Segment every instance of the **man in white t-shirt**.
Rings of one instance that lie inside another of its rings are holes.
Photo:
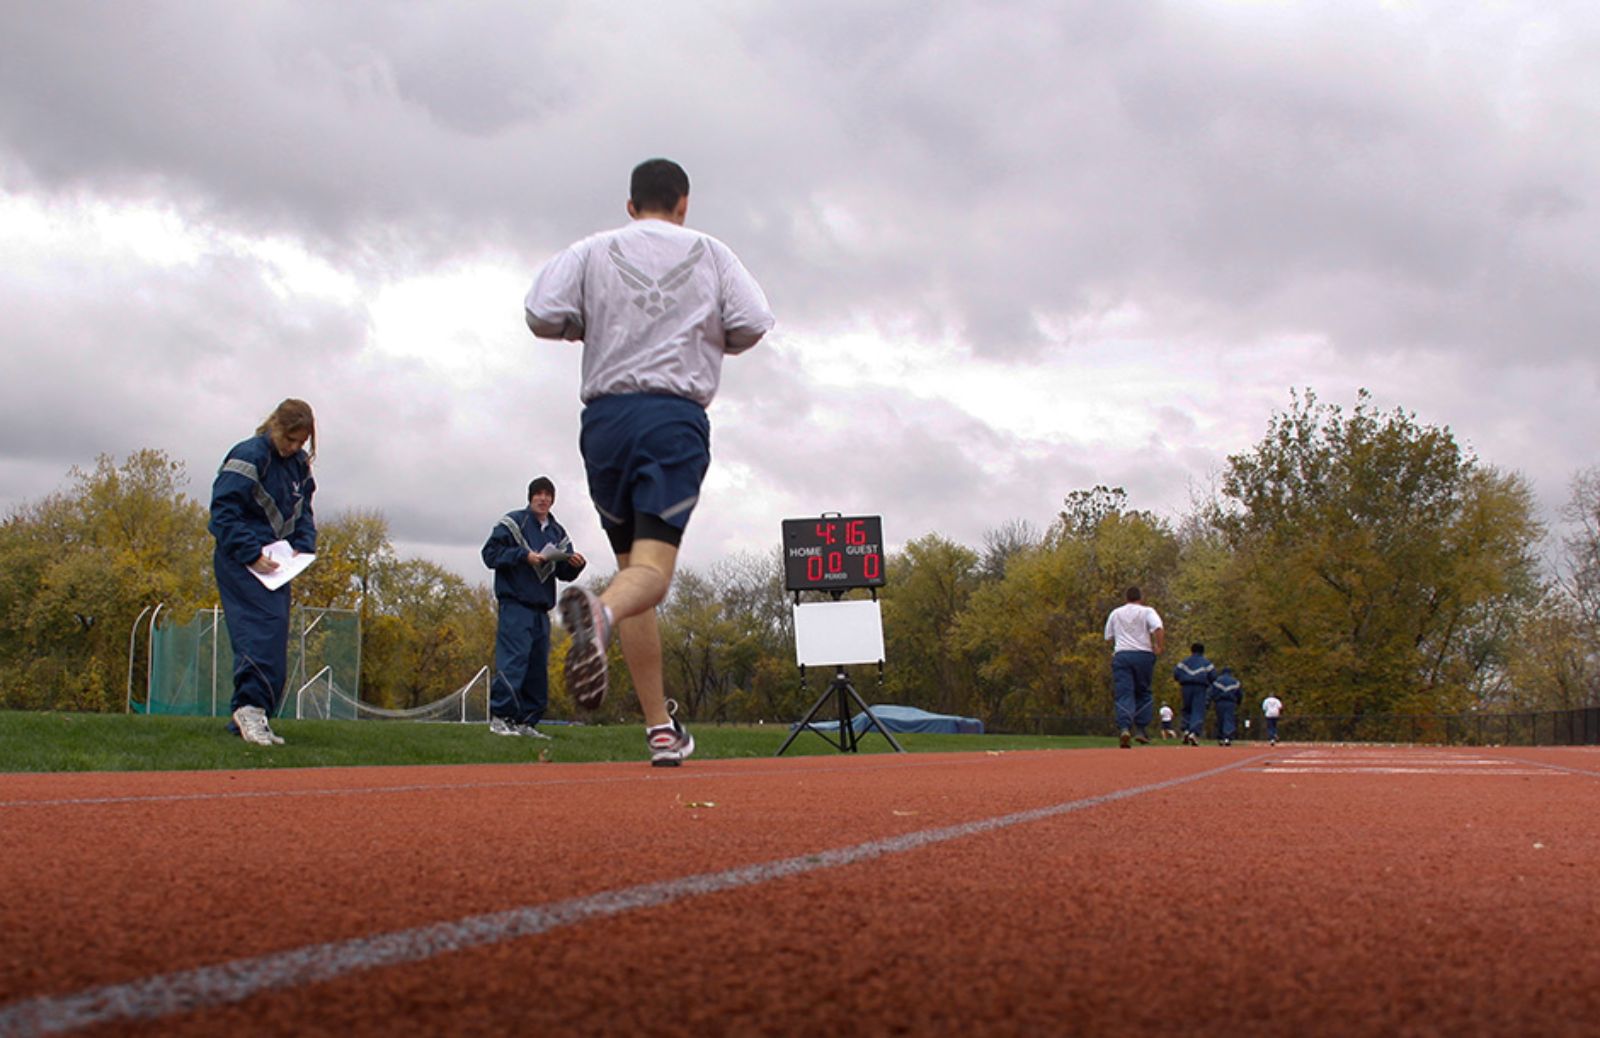
[[[581,709],[598,709],[608,688],[607,647],[618,639],[645,719],[652,766],[677,766],[694,751],[693,739],[674,714],[677,704],[665,698],[656,607],[668,594],[681,541],[710,462],[710,425],[705,411],[718,389],[723,358],[752,348],[775,323],[764,293],[733,252],[716,238],[684,227],[690,187],[686,172],[670,159],[650,159],[633,169],[627,210],[631,223],[575,242],[543,265],[525,299],[525,319],[536,337],[583,341],[580,442],[590,493],[620,569],[601,595],[572,584],[559,599],[560,617],[573,639],[564,663],[567,688]]]
[[[1278,738],[1278,721],[1281,715],[1283,707],[1282,701],[1274,695],[1269,695],[1262,703],[1262,708],[1265,719],[1266,727],[1270,745],[1275,746]]]
[[[1129,748],[1133,737],[1142,744],[1150,743],[1147,728],[1152,716],[1153,698],[1151,687],[1156,656],[1164,649],[1164,632],[1162,620],[1155,610],[1143,604],[1141,590],[1136,586],[1127,589],[1125,604],[1110,612],[1106,623],[1105,640],[1113,642],[1112,677],[1116,718],[1121,748]]]

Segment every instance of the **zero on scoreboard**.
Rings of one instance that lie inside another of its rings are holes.
[[[782,520],[785,586],[787,590],[836,590],[882,586],[886,583],[881,516],[843,516],[831,514],[815,518]]]

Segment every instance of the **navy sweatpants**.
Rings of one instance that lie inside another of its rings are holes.
[[[1112,673],[1116,722],[1119,729],[1128,730],[1136,727],[1142,732],[1151,721],[1153,710],[1152,680],[1156,656],[1153,652],[1139,651],[1120,651],[1113,654]]]
[[[533,725],[542,720],[548,705],[548,660],[550,644],[550,623],[547,611],[532,608],[513,599],[501,598],[498,603],[499,608],[495,651],[495,675],[491,684],[490,707],[493,716],[521,724]]]
[[[1231,701],[1218,700],[1215,705],[1218,717],[1218,734],[1220,739],[1230,741],[1236,736],[1236,704]]]
[[[1207,704],[1207,687],[1202,685],[1182,685],[1184,727],[1186,732],[1192,732],[1198,737],[1203,734]]]
[[[231,711],[247,705],[260,707],[272,717],[280,706],[287,677],[287,651],[292,593],[289,585],[269,591],[244,567],[218,552],[214,553],[214,570],[234,656],[234,690],[231,702]]]

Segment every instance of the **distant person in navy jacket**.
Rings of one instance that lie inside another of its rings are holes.
[[[1182,693],[1182,712],[1184,728],[1183,742],[1187,745],[1198,746],[1206,715],[1208,690],[1216,674],[1215,666],[1205,657],[1205,647],[1201,642],[1191,643],[1191,655],[1174,667],[1173,677],[1180,686]]]
[[[213,483],[209,528],[216,540],[213,567],[234,656],[234,685],[231,730],[255,745],[270,746],[284,742],[270,727],[269,718],[278,709],[286,680],[291,591],[288,583],[270,591],[250,571],[270,575],[279,565],[262,550],[274,542],[286,540],[296,555],[315,552],[316,532],[311,504],[315,486],[310,467],[315,454],[315,419],[309,404],[293,398],[283,400],[257,430],[255,436],[234,446],[228,453]]]
[[[499,520],[481,551],[484,564],[495,571],[494,589],[498,604],[494,675],[490,694],[491,732],[498,735],[549,738],[536,728],[548,706],[549,611],[556,603],[556,580],[575,581],[587,563],[583,555],[573,550],[570,537],[550,512],[555,499],[554,483],[542,475],[528,485],[528,508],[508,513]]]
[[[1223,667],[1217,675],[1210,687],[1208,697],[1216,709],[1219,722],[1219,745],[1230,746],[1235,733],[1237,709],[1243,698],[1242,684],[1233,674],[1230,667]]]

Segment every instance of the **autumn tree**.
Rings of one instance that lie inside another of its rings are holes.
[[[891,701],[943,713],[971,711],[984,705],[976,700],[977,662],[974,655],[954,641],[954,626],[980,583],[979,554],[933,533],[910,542],[889,560],[886,585],[882,593],[882,618],[885,632],[886,694]]]
[[[791,710],[795,678],[789,605],[783,589],[780,555],[740,555],[721,561],[702,571],[685,568],[676,573],[669,598],[660,609],[664,678],[668,696],[678,700],[687,717],[739,720],[782,716]]]
[[[93,471],[70,470],[71,488],[14,511],[0,526],[0,569],[7,577],[0,585],[0,704],[33,708],[97,710],[122,707],[130,628],[143,609],[162,601],[176,609],[192,609],[209,599],[212,541],[206,529],[207,509],[185,493],[185,467],[159,451],[140,449],[119,464],[109,455],[100,456]]]
[[[983,538],[983,549],[979,559],[978,570],[980,577],[985,580],[997,580],[1003,577],[1010,560],[1036,548],[1042,541],[1042,535],[1034,525],[1023,519],[1012,519],[995,528],[986,531]]]
[[[388,708],[409,709],[424,705],[458,689],[492,659],[495,624],[494,599],[485,587],[469,585],[460,577],[427,560],[410,559],[385,563],[376,571],[369,614],[363,630],[362,699]]]
[[[1379,414],[1364,391],[1349,415],[1307,393],[1270,421],[1267,434],[1251,451],[1230,457],[1214,522],[1228,555],[1204,557],[1212,584],[1204,626],[1225,632],[1233,663],[1256,688],[1290,692],[1300,712],[1360,715],[1373,712],[1458,710],[1471,703],[1502,660],[1517,617],[1540,593],[1533,547],[1541,534],[1524,480],[1483,466],[1458,445],[1447,428],[1424,425],[1402,410]],[[1190,571],[1187,588],[1199,587]]]
[[[1570,530],[1562,539],[1566,557],[1562,575],[1563,588],[1593,635],[1600,635],[1600,465],[1579,473],[1572,481],[1569,500],[1562,510],[1561,518],[1569,524]]]
[[[1105,618],[1121,602],[1127,586],[1140,585],[1150,603],[1162,606],[1177,563],[1177,540],[1165,522],[1149,512],[1130,509],[1124,490],[1102,486],[1068,495],[1062,512],[1038,548],[1019,553],[1008,562],[1004,578],[978,587],[954,628],[958,643],[979,660],[980,696],[989,722],[1017,723],[1029,715],[1096,716],[1109,713],[1109,649],[1103,639]]]
[[[293,582],[295,603],[303,606],[361,610],[364,622],[368,617],[369,596],[374,594],[380,577],[397,564],[386,518],[376,510],[343,510],[328,516],[317,516],[317,562]]]
[[[1560,541],[1564,552],[1557,574],[1542,601],[1528,613],[1519,627],[1503,686],[1498,690],[1497,703],[1516,710],[1570,709],[1600,705],[1600,466],[1580,471],[1572,480],[1569,498],[1559,514],[1568,526]]]

